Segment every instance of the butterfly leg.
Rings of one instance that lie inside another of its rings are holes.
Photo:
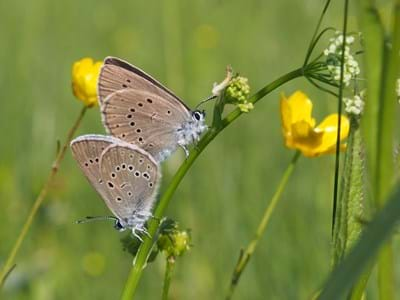
[[[189,151],[186,146],[182,144],[178,144],[184,151],[187,159],[188,155],[189,157]]]
[[[133,228],[133,232],[137,233],[136,232],[136,231],[140,233],[142,233],[149,237],[150,239],[151,237],[151,236],[144,226],[142,225],[138,225]],[[143,240],[141,239],[140,239],[141,241]]]
[[[198,152],[200,149],[198,145],[199,140],[200,142],[201,137],[199,136],[197,136],[193,142],[194,146],[194,147]]]
[[[143,228],[142,233],[143,231],[143,235],[144,234],[149,238],[151,239],[152,238],[150,234],[146,229],[147,228]]]
[[[139,240],[142,242],[143,242],[143,240],[136,232],[136,228],[133,228],[132,230],[132,234]]]

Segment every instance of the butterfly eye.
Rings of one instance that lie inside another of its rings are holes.
[[[200,121],[202,119],[203,115],[200,111],[194,111],[193,113],[193,117],[198,121]]]
[[[118,219],[117,219],[114,225],[114,228],[118,230],[119,231],[123,231],[125,229],[123,225],[122,225]]]

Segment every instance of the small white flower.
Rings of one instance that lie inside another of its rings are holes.
[[[346,43],[349,44],[353,44],[355,40],[354,36],[347,36],[346,39]]]
[[[345,110],[349,115],[360,116],[363,112],[365,103],[364,100],[364,92],[363,90],[360,94],[356,95],[354,95],[354,98],[343,98],[343,101],[345,105]]]
[[[396,92],[397,96],[399,99],[400,102],[400,77],[398,80],[397,78]]]
[[[343,36],[340,32],[336,32],[336,37],[329,39],[330,43],[327,48],[323,52],[326,57],[327,67],[332,76],[335,81],[339,81],[340,77],[341,67],[340,69],[341,61],[343,40]],[[344,67],[343,82],[345,86],[349,86],[352,79],[354,79],[360,72],[359,64],[351,53],[350,45],[355,42],[355,36],[347,36],[344,51]]]

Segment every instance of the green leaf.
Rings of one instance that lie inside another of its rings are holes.
[[[337,209],[333,240],[334,246],[334,266],[342,260],[358,239],[361,233],[362,225],[359,220],[363,218],[363,205],[365,189],[365,178],[364,157],[361,133],[357,120],[352,119],[350,133],[347,142],[347,148],[345,156],[343,174],[338,204]]]

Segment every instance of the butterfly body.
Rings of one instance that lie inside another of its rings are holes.
[[[192,114],[192,120],[187,121],[183,123],[181,127],[176,130],[177,138],[177,144],[183,148],[188,155],[186,146],[194,143],[199,141],[201,135],[208,127],[204,124],[205,118],[205,113],[195,110]]]
[[[135,144],[147,151],[158,161],[162,161],[179,147],[183,148],[188,156],[187,146],[199,140],[202,133],[207,129],[204,112],[190,110],[179,98],[153,78],[141,70],[117,58],[107,57],[104,62],[99,78],[98,91],[103,123],[108,133],[130,143]]]

